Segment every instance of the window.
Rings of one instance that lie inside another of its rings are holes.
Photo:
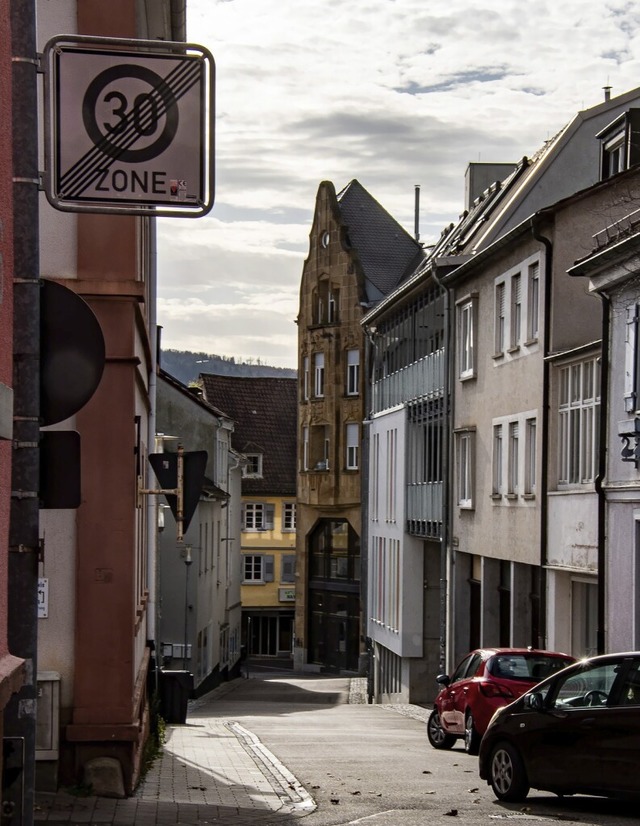
[[[295,582],[295,569],[296,557],[292,554],[287,554],[282,556],[281,563],[281,572],[280,581],[283,583],[291,583]]]
[[[535,262],[528,267],[528,296],[527,319],[527,338],[529,342],[537,341],[539,335],[539,298],[540,294],[539,289],[539,262]]]
[[[243,469],[243,476],[249,478],[262,478],[262,454],[252,454],[246,453],[247,464]]]
[[[518,422],[509,422],[508,467],[508,495],[517,495],[519,487],[518,483],[519,477],[519,426]]]
[[[259,582],[261,583],[274,581],[274,559],[273,555],[261,554],[243,554],[243,582]]]
[[[539,290],[539,258],[535,256],[527,259],[517,266],[496,279],[494,288],[495,316],[494,324],[495,358],[501,358],[504,362],[525,355],[530,350],[521,351],[525,345],[529,348],[537,344],[539,333],[539,305],[540,301]]]
[[[458,305],[457,311],[458,365],[458,374],[461,379],[472,377],[476,375],[476,344],[475,337],[476,333],[477,301],[473,299],[468,299]]]
[[[314,395],[319,398],[324,396],[325,365],[324,358],[324,353],[316,353],[314,356],[314,368],[315,372],[314,387]]]
[[[502,494],[503,483],[502,478],[503,450],[502,425],[498,424],[493,427],[493,473],[492,492],[494,496],[498,496]]]
[[[305,471],[309,469],[309,426],[302,426],[302,470]]]
[[[347,395],[359,395],[360,368],[360,354],[358,349],[347,350]]]
[[[511,306],[510,329],[510,348],[515,349],[520,346],[521,338],[522,312],[521,274],[516,272],[511,278]]]
[[[456,433],[457,453],[457,495],[458,505],[462,508],[473,508],[473,502],[474,470],[474,432],[469,430]]]
[[[310,370],[309,357],[305,356],[303,359],[303,400],[309,400],[310,382]]]
[[[296,531],[296,502],[283,502],[282,523],[282,530],[286,532]]]
[[[345,428],[346,434],[346,470],[354,470],[358,469],[359,433],[359,425],[355,423],[348,423]]]
[[[245,554],[243,555],[244,571],[244,581],[262,581],[263,573],[263,555],[255,555]]]
[[[505,300],[506,286],[504,281],[497,284],[495,288],[495,351],[496,355],[503,353],[505,346],[505,326],[506,322],[505,313]]]
[[[318,285],[316,296],[316,316],[315,321],[318,325],[333,324],[337,323],[338,317],[339,291],[332,288],[331,284],[327,281],[321,281]]]
[[[625,412],[634,412],[640,409],[640,337],[639,333],[640,305],[634,304],[627,308],[627,322],[625,348]]]
[[[536,418],[530,418],[526,420],[525,443],[525,483],[524,492],[525,496],[534,496],[536,491],[536,457],[537,445]]]
[[[592,483],[596,474],[598,447],[598,431],[600,398],[598,394],[598,366],[596,358],[560,368],[559,383],[559,481],[560,486]]]
[[[252,503],[245,503],[242,510],[243,516],[243,530],[248,532],[257,531],[273,530],[274,524],[274,505],[256,502]]]
[[[640,158],[640,142],[637,137],[640,127],[640,112],[635,107],[622,113],[602,131],[596,135],[601,144],[601,179],[604,180],[637,164]]]
[[[329,470],[330,450],[330,436],[331,432],[328,425],[315,425],[310,428],[309,457],[309,467],[317,471],[324,471]]]

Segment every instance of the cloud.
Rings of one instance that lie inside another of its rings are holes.
[[[201,219],[160,219],[158,232],[159,312],[165,339],[181,347],[198,340],[198,350],[297,364],[295,314],[318,183],[328,178],[339,189],[356,177],[408,231],[413,232],[414,185],[421,184],[421,240],[428,242],[463,211],[464,172],[469,161],[515,161],[534,152],[578,111],[603,100],[602,86],[611,85],[615,96],[635,87],[640,53],[640,13],[637,4],[622,0],[593,4],[578,0],[541,0],[530,6],[516,0],[450,0],[445,4],[426,4],[421,0],[307,0],[298,3],[264,0],[188,0],[188,39],[209,47],[216,60],[216,202],[211,215]]]

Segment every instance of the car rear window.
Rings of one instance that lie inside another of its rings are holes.
[[[492,676],[508,679],[538,682],[571,664],[574,660],[567,658],[530,654],[511,654],[509,655],[496,655],[489,660],[487,669]]]

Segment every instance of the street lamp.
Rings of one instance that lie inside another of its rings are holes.
[[[189,590],[189,571],[192,563],[191,550],[191,545],[186,545],[185,548],[184,558],[185,568],[185,593],[184,616],[184,637],[183,660],[183,670],[187,671],[188,631]]]

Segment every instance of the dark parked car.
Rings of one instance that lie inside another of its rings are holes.
[[[561,653],[525,648],[486,648],[472,651],[458,665],[452,676],[441,675],[436,679],[443,687],[435,700],[433,709],[427,723],[428,740],[435,749],[450,749],[458,738],[464,738],[465,750],[470,754],[477,754],[481,738],[496,710],[510,703],[550,674],[559,671],[575,661],[573,657]]]
[[[532,787],[562,795],[581,793],[611,797],[640,797],[639,770],[640,762],[640,651],[600,656],[581,661],[543,682],[514,702],[497,712],[490,724],[481,743],[479,763],[480,776],[488,782],[499,799],[507,801],[522,801]]]

